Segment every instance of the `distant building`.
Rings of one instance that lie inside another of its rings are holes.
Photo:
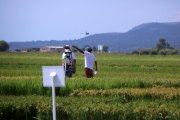
[[[40,50],[40,48],[23,48],[19,49],[15,49],[16,52],[39,52]]]
[[[40,52],[58,52],[63,50],[63,46],[47,46],[40,48]]]

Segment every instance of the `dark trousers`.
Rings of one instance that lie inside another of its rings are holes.
[[[93,70],[89,68],[85,68],[85,76],[88,78],[92,78],[93,76]]]

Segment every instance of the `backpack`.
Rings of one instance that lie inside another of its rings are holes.
[[[65,54],[65,63],[68,65],[72,65],[72,52],[70,51],[66,52],[64,52]]]
[[[68,51],[65,50],[64,52],[65,56],[63,60],[64,65],[65,69],[66,73],[65,71],[66,75],[66,76],[71,77],[72,77],[72,73],[73,69],[72,71],[73,67],[72,65],[73,65],[72,61],[73,63],[72,58],[72,53],[69,49]]]

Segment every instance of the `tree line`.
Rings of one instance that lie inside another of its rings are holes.
[[[149,55],[170,55],[177,54],[178,52],[178,50],[177,50],[170,45],[166,40],[167,39],[162,38],[161,37],[157,43],[155,48],[149,48],[138,50],[136,50],[132,51],[132,54],[136,54]],[[8,51],[10,47],[8,43],[4,40],[0,40],[0,51]],[[86,47],[90,47],[94,50],[93,51],[97,52],[99,51],[97,47],[95,46],[92,47],[88,45],[86,45],[81,49],[84,50],[85,50]],[[99,52],[109,52],[109,47],[107,45],[103,45],[102,50]]]
[[[166,40],[167,39],[162,38],[161,37],[157,43],[155,48],[147,48],[139,50],[135,50],[131,53],[135,54],[148,55],[170,55],[177,54],[178,51],[169,44]]]
[[[8,43],[4,40],[0,40],[0,51],[8,51],[10,47]],[[81,49],[84,50],[85,50],[86,47],[90,47],[94,50],[93,51],[97,52],[98,50],[99,49],[95,46],[92,47],[88,45],[86,45]],[[103,45],[102,50],[100,51],[104,52],[108,52],[109,51],[109,47],[107,45]],[[75,50],[74,49],[74,51],[75,51]]]

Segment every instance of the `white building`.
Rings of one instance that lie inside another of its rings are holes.
[[[103,49],[103,45],[98,45],[98,51],[102,51]]]
[[[40,52],[55,52],[62,51],[63,50],[63,46],[44,46],[46,47],[42,47],[40,50]]]

